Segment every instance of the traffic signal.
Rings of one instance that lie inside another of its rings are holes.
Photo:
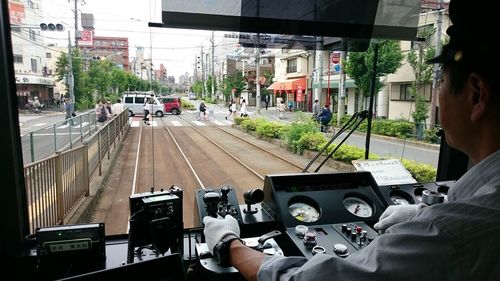
[[[40,29],[43,31],[47,31],[45,30],[52,31],[62,31],[64,30],[64,26],[62,24],[56,23],[58,24],[50,23],[41,23],[40,25]]]
[[[99,56],[93,56],[92,59],[95,60],[99,60],[102,58]]]

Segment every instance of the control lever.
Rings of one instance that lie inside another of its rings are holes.
[[[216,218],[218,214],[218,206],[220,199],[220,195],[216,192],[208,192],[204,194],[203,199],[204,202],[206,207],[207,213],[208,215],[213,217]]]
[[[272,247],[270,244],[265,244],[266,241],[279,235],[281,235],[281,231],[275,230],[270,232],[269,232],[259,237],[257,241],[246,241],[246,246],[259,251],[262,251],[267,248]]]
[[[264,198],[264,192],[260,189],[251,189],[253,190],[246,191],[243,195],[246,205],[247,203],[247,208],[242,211],[247,214],[253,214],[258,212],[257,208],[256,207],[253,211],[250,205],[262,202]]]

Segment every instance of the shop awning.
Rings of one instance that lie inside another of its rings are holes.
[[[304,91],[306,88],[306,78],[297,78],[295,79],[289,79],[281,81],[277,81],[272,84],[267,88],[268,90],[281,91],[297,91],[300,86]]]

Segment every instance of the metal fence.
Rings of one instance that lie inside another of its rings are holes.
[[[101,168],[102,160],[106,157],[110,159],[111,150],[115,149],[117,143],[122,141],[123,136],[128,128],[128,111],[124,112],[109,121],[99,125],[95,122],[84,131],[80,130],[79,138],[71,139],[71,133],[67,145],[60,148],[54,145],[56,151],[44,159],[25,165],[24,170],[25,183],[27,198],[30,233],[34,233],[36,228],[64,224],[66,217],[79,202],[83,198],[89,195],[89,187],[93,177],[102,173]],[[78,121],[89,120],[93,114],[88,114],[89,118],[85,119],[87,115],[83,115]],[[53,141],[57,140],[56,133]]]
[[[57,152],[63,150],[74,147],[72,145],[81,143],[84,139],[89,137],[99,129],[99,124],[96,119],[96,114],[93,110],[88,112],[66,120],[54,123],[54,124],[40,128],[22,136],[21,137],[22,147],[28,149],[23,149],[23,157],[25,165],[41,159],[44,159]]]

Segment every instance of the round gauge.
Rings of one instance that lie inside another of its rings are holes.
[[[393,195],[392,197],[391,195],[391,199],[394,204],[399,205],[410,205],[411,203],[406,199],[402,197],[397,195]]]
[[[314,222],[318,220],[320,216],[320,213],[318,209],[311,205],[306,203],[301,202],[297,202],[292,204],[288,206],[289,213],[296,219],[302,222]]]
[[[355,215],[359,217],[368,218],[366,217],[371,217],[373,213],[373,209],[372,208],[368,203],[361,199],[356,197],[348,197],[343,200],[344,207],[350,212]]]

